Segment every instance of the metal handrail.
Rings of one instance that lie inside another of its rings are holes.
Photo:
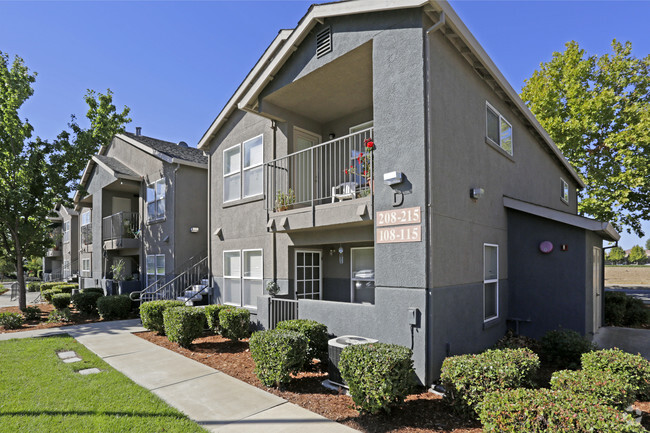
[[[140,229],[140,214],[137,212],[118,212],[118,213],[102,218],[102,239],[103,241],[137,237]]]
[[[207,251],[200,252],[201,253],[191,257],[180,265],[176,267],[174,271],[163,276],[157,279],[152,283],[151,283],[139,292],[146,293],[154,287],[161,283],[166,282],[169,278],[173,278],[183,272],[184,272],[193,266],[199,261],[207,257]]]
[[[139,291],[135,291],[130,294],[131,300],[139,300],[141,303],[147,301],[143,298],[146,298],[150,300],[160,298],[160,294],[162,293],[162,297],[174,299],[178,296],[185,290],[201,281],[205,269],[205,273],[207,277],[207,256],[200,260],[194,265],[161,286],[152,292]],[[138,298],[133,297],[137,294]],[[177,287],[181,287],[180,291]],[[194,294],[191,298],[194,298]]]

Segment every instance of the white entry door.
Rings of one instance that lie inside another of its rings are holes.
[[[295,295],[296,299],[322,299],[322,284],[321,261],[321,252],[314,250],[296,250],[295,261]]]
[[[602,320],[602,296],[603,284],[602,275],[602,249],[598,247],[594,247],[593,250],[593,324],[593,332],[596,333],[601,326]]]
[[[311,157],[311,152],[305,150],[310,148],[320,143],[320,136],[298,128],[294,128],[294,153],[303,151],[295,156],[295,164],[292,182],[292,187],[296,196],[296,203],[305,203],[311,201],[311,197],[317,183],[316,175]]]

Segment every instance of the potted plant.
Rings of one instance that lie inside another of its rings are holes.
[[[266,286],[266,289],[268,293],[271,297],[275,297],[280,291],[280,286],[274,281],[269,281]]]
[[[375,145],[372,139],[370,138],[364,140],[365,153],[361,151],[355,160],[357,161],[344,170],[346,175],[358,176],[365,179],[364,185],[368,185],[372,191],[374,190],[373,167],[373,153],[375,149]],[[371,190],[362,190],[360,193],[361,196],[365,196],[369,194]]]
[[[286,193],[279,189],[276,195],[275,211],[284,211],[290,209],[295,202],[296,198],[293,189],[289,188]]]

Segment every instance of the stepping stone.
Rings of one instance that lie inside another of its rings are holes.
[[[97,368],[90,368],[88,369],[79,370],[78,372],[79,374],[84,375],[96,374],[101,372],[102,371]]]
[[[62,352],[58,352],[57,354],[60,359],[64,359],[73,358],[79,356],[73,351],[66,351]]]
[[[82,361],[82,359],[78,357],[74,357],[70,358],[64,358],[63,361],[65,363],[73,363]]]

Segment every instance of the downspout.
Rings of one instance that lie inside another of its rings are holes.
[[[433,152],[431,151],[432,141],[430,124],[432,119],[431,110],[431,77],[430,38],[433,33],[444,26],[446,22],[446,15],[442,10],[438,22],[425,31],[424,51],[425,63],[424,71],[425,81],[425,107],[426,111],[425,122],[425,175],[426,219],[425,223],[428,240],[425,245],[425,255],[426,259],[425,274],[425,285],[427,292],[431,289],[431,259],[430,255],[432,250],[431,245],[433,221],[432,211],[433,191],[431,184],[431,168],[433,164]],[[430,353],[429,343],[430,339],[429,330],[431,326],[432,318],[430,317],[431,305],[431,293],[426,293],[426,299],[424,317],[426,318],[425,339],[425,382],[432,382],[432,378],[429,377]]]
[[[276,246],[277,241],[276,237],[277,235],[275,229],[272,232],[272,246],[271,250],[272,256],[272,280],[276,283],[277,273],[277,257]],[[277,134],[277,125],[276,121],[272,120],[271,122],[272,136],[272,150],[271,161],[275,160],[276,156]],[[267,210],[267,223],[268,221],[268,208]]]
[[[203,154],[208,158],[207,177],[207,248],[207,276],[209,280],[209,285],[210,289],[209,294],[209,303],[213,302],[212,288],[213,284],[212,277],[212,247],[211,243],[212,235],[212,222],[211,189],[211,171],[212,173],[211,164],[211,157],[204,150]]]
[[[177,243],[177,238],[176,215],[175,215],[178,208],[176,197],[177,188],[175,187],[173,190],[173,208],[174,215],[172,229],[173,233],[172,240],[171,253],[171,257],[173,260],[172,272],[174,272],[179,264],[176,259],[177,257],[177,253],[176,249]],[[173,172],[173,185],[178,185],[177,178],[177,173],[181,167],[181,164],[177,162]]]

